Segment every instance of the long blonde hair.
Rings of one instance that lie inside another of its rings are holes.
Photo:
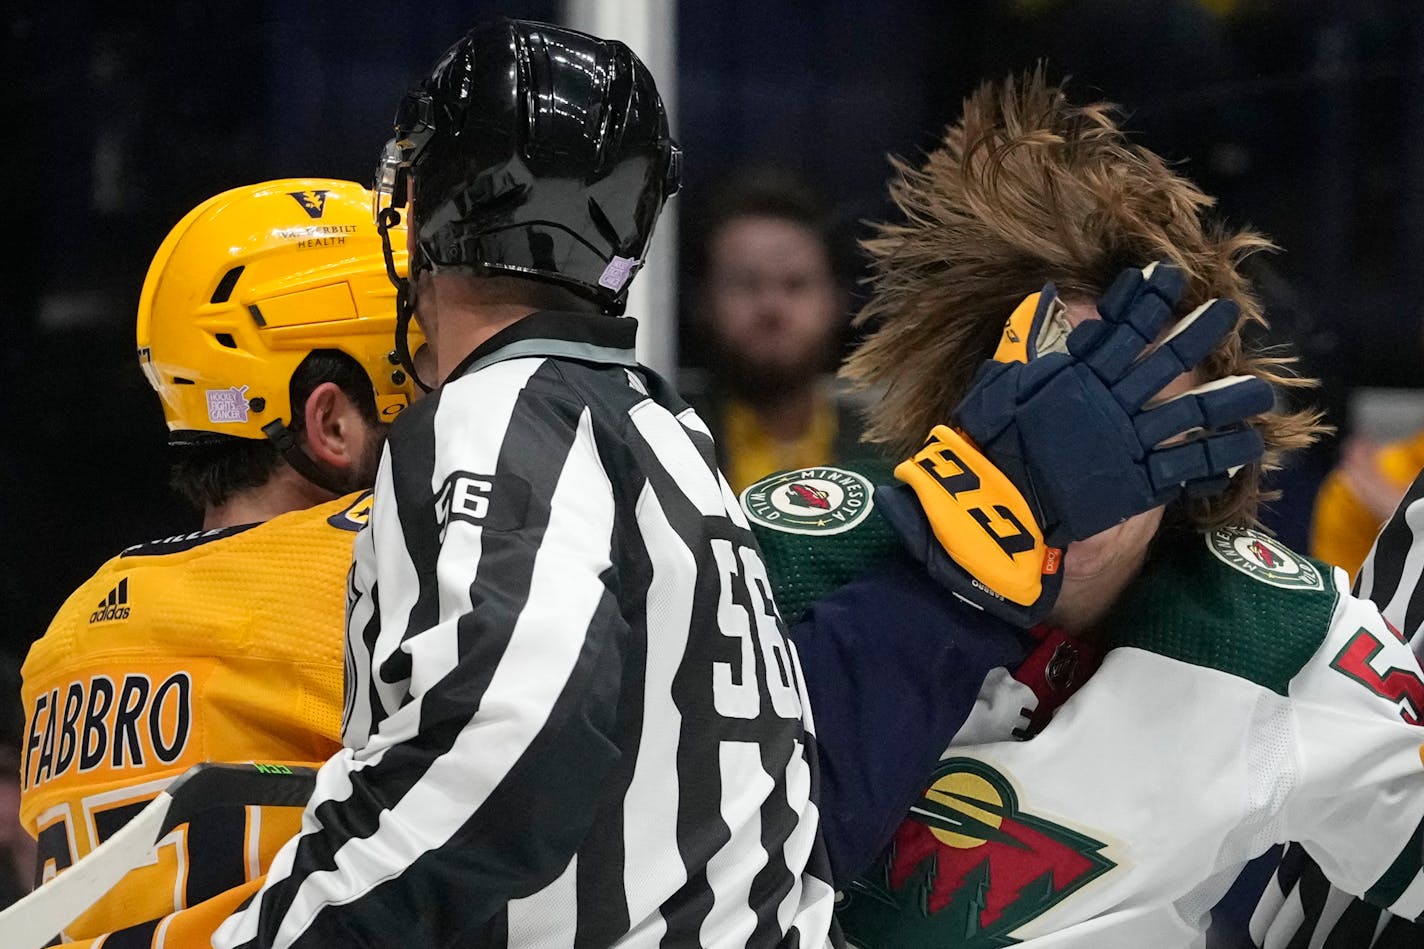
[[[933,425],[946,421],[964,395],[979,364],[993,353],[1005,318],[1024,297],[1052,280],[1063,297],[1097,299],[1122,269],[1168,258],[1189,278],[1179,315],[1214,297],[1234,299],[1242,308],[1237,327],[1198,368],[1206,380],[1234,374],[1258,376],[1279,387],[1311,386],[1315,381],[1292,375],[1289,358],[1246,350],[1240,334],[1245,325],[1266,323],[1240,266],[1250,254],[1273,248],[1269,239],[1250,230],[1230,230],[1207,214],[1215,201],[1152,152],[1131,142],[1115,121],[1116,106],[1103,102],[1074,107],[1060,86],[1047,83],[1042,66],[1019,77],[982,86],[965,101],[962,116],[919,168],[895,158],[890,194],[903,219],[879,224],[863,246],[871,257],[870,297],[855,321],[870,331],[840,370],[855,388],[878,393],[867,415],[866,439],[899,458],[916,451]],[[1278,466],[1283,452],[1308,446],[1323,430],[1318,411],[1270,411],[1251,420],[1267,445],[1263,462],[1237,474],[1225,494],[1191,504],[1186,515],[1197,529],[1257,522],[1263,470]]]

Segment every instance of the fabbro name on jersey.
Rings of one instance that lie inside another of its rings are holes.
[[[120,682],[103,674],[72,681],[63,689],[54,689],[37,695],[29,715],[21,782],[24,789],[58,779],[74,769],[81,774],[103,766],[116,770],[170,764],[179,759],[187,747],[192,724],[192,675],[179,669],[154,686],[150,676],[139,673],[126,674]]]

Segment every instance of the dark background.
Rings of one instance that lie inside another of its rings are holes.
[[[972,87],[1047,58],[1051,74],[1070,75],[1075,90],[1123,103],[1136,134],[1217,196],[1226,216],[1266,231],[1282,246],[1262,274],[1278,341],[1328,382],[1315,396],[1341,426],[1348,394],[1357,386],[1412,388],[1419,384],[1421,268],[1414,258],[1424,231],[1424,4],[1243,0],[879,0],[875,3],[723,0],[681,4],[674,117],[687,160],[685,190],[677,199],[681,233],[693,241],[702,193],[720,176],[746,165],[774,163],[797,168],[831,197],[848,228],[885,214],[886,154],[915,158],[930,147]],[[0,151],[7,244],[0,256],[0,420],[0,656],[20,657],[70,590],[127,544],[194,528],[197,518],[166,489],[162,415],[133,358],[133,317],[148,259],[170,227],[193,205],[223,189],[276,177],[320,174],[367,182],[402,91],[441,51],[486,12],[558,20],[559,3],[230,2],[0,4],[0,83],[9,133]],[[1281,474],[1285,498],[1267,516],[1286,542],[1303,547],[1310,498],[1336,443],[1331,441]]]

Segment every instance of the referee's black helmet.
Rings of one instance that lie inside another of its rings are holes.
[[[596,302],[606,313],[623,313],[630,281],[640,266],[663,203],[680,187],[681,157],[653,78],[639,58],[623,43],[544,23],[498,17],[474,28],[444,53],[429,74],[405,98],[396,114],[394,138],[387,144],[375,185],[377,201],[404,206],[407,173],[413,185],[414,220],[409,221],[417,248],[411,267],[464,265],[554,282]]]

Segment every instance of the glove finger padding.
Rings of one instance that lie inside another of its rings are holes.
[[[1143,405],[1179,375],[1194,368],[1236,324],[1239,316],[1239,306],[1232,301],[1210,300],[1176,323],[1166,337],[1137,362],[1112,388],[1114,394],[1126,409],[1133,410]]]
[[[1137,327],[1149,344],[1170,318],[1171,311],[1180,300],[1186,288],[1186,279],[1179,268],[1168,260],[1154,261],[1143,268],[1125,268],[1098,299],[1097,309],[1104,322],[1111,324],[1126,323]],[[1143,297],[1148,294],[1154,295],[1167,302],[1167,313],[1159,314],[1153,307],[1143,307]]]
[[[1167,262],[1158,262],[1140,270],[1134,269],[1124,270],[1099,300],[1097,308],[1101,321],[1085,321],[1074,329],[1067,339],[1067,351],[1084,362],[1110,386],[1120,380],[1171,321],[1172,314],[1185,288],[1185,279],[1179,269]]]
[[[1205,496],[1202,492],[1207,483],[1213,483],[1221,474],[1234,472],[1242,466],[1260,458],[1265,448],[1260,434],[1247,428],[1237,431],[1221,433],[1199,438],[1153,452],[1148,459],[1148,469],[1151,483],[1165,503],[1186,487],[1193,486],[1193,496]]]
[[[1133,422],[1139,439],[1143,445],[1154,446],[1174,437],[1200,429],[1225,429],[1243,422],[1252,416],[1268,411],[1274,405],[1274,393],[1269,384],[1255,376],[1230,376],[1207,383],[1165,400],[1151,400]]]
[[[1237,324],[1240,310],[1231,301],[1209,301],[1167,329],[1187,283],[1178,268],[1166,261],[1122,273],[1097,304],[1102,320],[1090,320],[1067,332],[1066,311],[1051,283],[1025,300],[1010,317],[995,359],[984,363],[953,416],[958,432],[937,425],[924,450],[895,469],[917,497],[920,509],[912,518],[903,503],[892,523],[919,559],[932,562],[934,554],[914,551],[925,537],[933,536],[948,555],[934,570],[956,595],[1016,623],[1046,615],[1058,590],[1061,548],[1173,500],[1184,491],[1203,497],[1226,489],[1232,472],[1261,458],[1265,444],[1247,422],[1273,404],[1272,387],[1255,377],[1231,377],[1203,385],[1172,399],[1158,399],[1161,389],[1210,353]],[[1016,523],[997,513],[1018,510],[1016,503],[1027,507]],[[972,492],[956,476],[966,471],[975,475]],[[944,464],[946,446],[959,464]]]

